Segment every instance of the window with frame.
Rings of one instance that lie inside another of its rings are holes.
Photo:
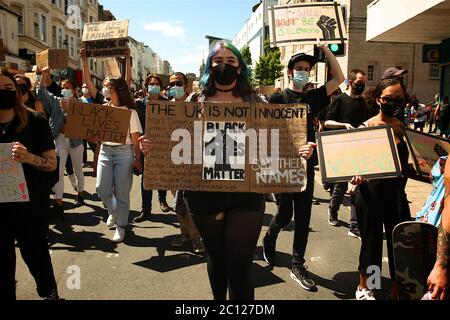
[[[57,28],[56,26],[52,26],[52,48],[57,48]]]
[[[373,65],[368,65],[367,76],[368,81],[370,82],[374,82],[375,80],[375,66]]]
[[[63,48],[63,45],[64,33],[63,29],[58,27],[58,31],[57,48],[59,49]]]
[[[440,78],[440,68],[439,64],[435,64],[431,63],[429,66],[429,79],[435,79],[439,80]]]
[[[71,36],[70,39],[70,53],[71,57],[74,57],[75,55],[75,41],[73,36]]]
[[[38,40],[43,42],[47,42],[47,20],[46,16],[43,15],[38,13],[34,13],[34,37]]]

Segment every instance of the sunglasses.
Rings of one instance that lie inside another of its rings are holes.
[[[173,81],[175,82],[170,82],[169,85],[169,87],[178,86],[180,87],[184,85],[185,84],[181,81]]]

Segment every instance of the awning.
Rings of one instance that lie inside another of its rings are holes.
[[[380,0],[376,0],[368,5],[367,16],[367,28],[366,41],[394,42],[411,43],[438,43],[450,37],[450,0]]]

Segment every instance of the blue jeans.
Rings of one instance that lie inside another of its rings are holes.
[[[109,214],[115,216],[117,220],[117,226],[122,227],[126,227],[128,223],[129,212],[130,208],[130,194],[132,186],[133,176],[134,153],[132,145],[110,146],[102,144],[99,156],[97,182],[96,188],[97,192],[106,206]]]

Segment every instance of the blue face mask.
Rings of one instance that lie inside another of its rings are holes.
[[[308,84],[310,80],[310,76],[308,72],[306,71],[295,71],[294,69],[294,76],[292,80],[293,80],[295,86],[299,88],[301,88]]]
[[[179,99],[183,97],[185,94],[184,88],[181,86],[174,86],[170,88],[169,92],[169,96],[176,98],[174,99]]]
[[[160,91],[161,91],[160,86],[149,85],[148,88],[148,93],[151,95],[159,95]]]
[[[73,98],[73,92],[69,89],[63,89],[61,92],[62,96],[67,99],[71,98],[72,96]]]

